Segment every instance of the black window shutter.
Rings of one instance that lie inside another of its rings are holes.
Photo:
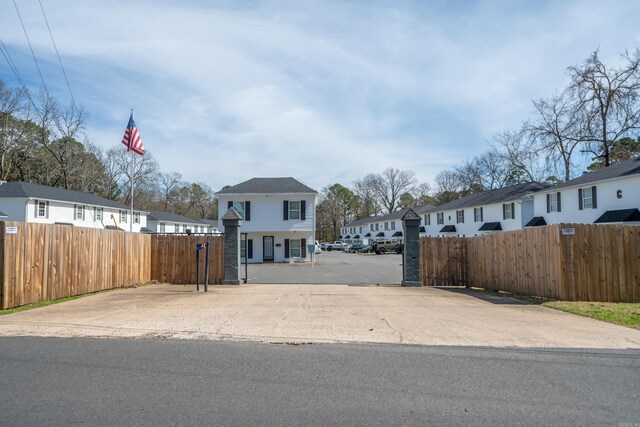
[[[595,210],[597,207],[597,199],[596,190],[596,186],[592,186],[592,206]]]
[[[546,197],[546,209],[547,213],[550,213],[550,194],[547,194]]]
[[[307,254],[306,253],[307,249],[306,248],[306,239],[301,239],[301,256],[302,258],[306,258]]]
[[[284,242],[285,259],[286,258],[290,258],[289,247],[289,239],[285,239]]]
[[[462,221],[460,222],[464,223],[464,210],[462,210]]]
[[[305,200],[301,200],[300,203],[300,217],[302,221],[306,220],[306,202]]]
[[[557,192],[557,211],[560,212],[561,212],[561,193],[559,192]]]
[[[503,204],[503,220],[507,219],[506,218],[506,204]]]
[[[79,205],[74,204],[73,215],[73,220],[75,220],[77,215],[77,206]]]
[[[582,191],[583,191],[582,189],[578,189],[579,206],[579,210],[583,210],[583,206]]]
[[[245,216],[244,220],[246,221],[250,221],[251,213],[251,202],[249,201],[245,201]]]
[[[289,201],[285,200],[283,202],[283,218],[285,221],[288,220],[288,202]],[[287,249],[285,252],[289,253],[288,252]],[[288,243],[288,240],[287,241]]]
[[[233,201],[228,201],[228,209],[232,207],[233,207]]]
[[[35,206],[34,217],[37,218],[38,216],[39,201],[37,200],[35,200]]]
[[[45,216],[48,220],[49,216],[49,201],[46,201],[45,204]]]
[[[253,239],[248,239],[247,244],[247,258],[252,259],[253,257]]]
[[[480,221],[483,221],[483,207],[481,207],[480,210]]]
[[[515,219],[515,203],[512,202],[511,205],[511,219]]]

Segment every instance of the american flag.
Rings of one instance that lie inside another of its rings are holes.
[[[133,118],[133,112],[132,112],[126,129],[122,140],[122,144],[126,146],[128,151],[133,151],[138,154],[144,155],[144,147],[142,143],[141,138]]]

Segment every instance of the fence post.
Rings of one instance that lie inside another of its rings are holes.
[[[422,285],[420,278],[420,258],[419,235],[419,229],[421,218],[410,208],[402,218],[404,233],[403,268],[403,275],[402,286],[413,286],[418,287]]]
[[[224,275],[223,284],[229,284],[240,285],[239,277],[240,265],[240,228],[242,221],[242,216],[232,207],[221,217],[224,228]]]

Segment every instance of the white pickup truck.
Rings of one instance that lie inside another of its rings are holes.
[[[330,242],[326,244],[326,249],[327,251],[340,250],[345,250],[345,249],[348,245],[343,242],[339,241],[334,241],[336,242]]]

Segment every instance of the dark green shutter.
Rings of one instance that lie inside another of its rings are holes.
[[[307,254],[306,255],[307,250],[306,245],[306,239],[301,239],[301,256],[302,258],[306,258]]]
[[[289,201],[285,200],[283,202],[283,220],[288,220],[288,211],[289,205],[288,207],[288,202]]]
[[[550,194],[547,194],[546,197],[546,205],[547,213],[550,213],[551,209],[550,204]]]
[[[285,258],[290,258],[289,247],[289,239],[285,239],[284,242],[285,247],[284,245]]]
[[[582,199],[583,193],[582,195],[583,190],[582,189],[578,189],[579,206],[579,210],[583,210],[583,197]]]
[[[300,202],[300,211],[301,209],[300,216],[301,220],[306,220],[306,202],[307,201],[303,200],[301,201]]]
[[[596,190],[596,186],[592,186],[592,208],[595,209],[597,208],[597,199]]]
[[[511,219],[515,219],[515,203],[511,203]]]
[[[560,212],[561,212],[561,192],[557,192],[557,211]]]
[[[480,220],[482,223],[483,219],[483,207],[481,207],[480,210]]]
[[[245,216],[244,220],[246,221],[250,221],[251,215],[251,205],[250,201],[245,201]]]
[[[503,204],[503,220],[504,220],[508,219],[506,217],[506,204]]]
[[[253,239],[248,239],[247,242],[247,257],[248,259],[252,259],[253,257]]]

